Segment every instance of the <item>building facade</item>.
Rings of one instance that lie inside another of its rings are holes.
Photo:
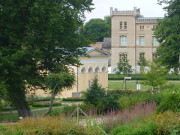
[[[90,87],[95,77],[96,78],[98,79],[99,86],[100,85],[105,89],[109,88],[108,87],[108,65],[109,53],[95,47],[86,47],[86,52],[89,57],[85,56],[80,56],[79,59],[82,65],[78,66],[80,67],[73,66],[69,66],[69,70],[74,73],[76,77],[76,81],[74,85],[71,89],[65,89],[55,97],[60,98],[72,97],[74,93],[75,97],[79,97],[75,95],[79,95],[76,93],[79,93],[81,97],[83,91],[87,91]],[[35,95],[45,97],[50,96],[50,94],[47,89],[46,93],[44,90],[39,89],[35,91]]]
[[[161,19],[163,18],[155,17],[143,17],[140,13],[140,9],[139,10],[135,6],[133,10],[118,11],[120,10],[116,9],[111,8],[110,10],[111,20],[111,58],[112,72],[117,66],[117,64],[121,59],[122,54],[124,53],[133,69],[134,73],[139,73],[140,69],[140,68],[137,64],[137,62],[142,54],[143,54],[147,61],[152,61],[154,56],[155,58],[156,56],[156,49],[159,45],[154,35],[153,29],[156,25],[157,23],[157,19]]]

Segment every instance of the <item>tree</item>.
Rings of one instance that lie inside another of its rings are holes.
[[[61,72],[65,65],[72,65],[79,64],[78,56],[85,53],[84,49],[80,48],[89,44],[85,38],[82,32],[83,23],[84,19],[84,11],[92,11],[92,0],[78,0],[74,1],[64,0],[21,0],[0,0],[0,60],[0,84],[5,84],[9,98],[14,105],[17,109],[20,116],[25,116],[21,110],[25,110],[29,112],[30,108],[25,100],[25,86],[27,83],[31,85],[40,85],[44,83],[44,79],[46,74],[40,76],[40,71],[48,71],[52,73],[56,73]]]
[[[168,67],[171,68],[178,68],[180,65],[180,24],[180,1],[178,0],[159,0],[160,5],[161,4],[164,3],[168,4],[168,6],[164,8],[167,12],[167,13],[164,18],[165,19],[159,20],[158,19],[158,23],[155,29],[155,31],[154,33],[160,45],[157,49],[158,61],[162,62],[162,64],[170,66]]]
[[[166,79],[168,72],[167,67],[162,66],[162,64],[160,63],[149,63],[147,66],[150,68],[148,69],[143,73],[143,72],[141,73],[145,80],[146,81],[141,82],[141,84],[152,86],[152,93],[155,92],[153,91],[158,89],[158,86],[162,85],[166,83]]]
[[[144,67],[148,64],[148,63],[144,56],[144,52],[142,55],[141,54],[137,63],[140,67],[140,71],[142,72]]]
[[[100,86],[99,86],[97,78],[95,78],[92,83],[91,87],[86,91],[88,92],[84,92],[85,100],[86,103],[89,103],[94,105],[97,106],[100,100],[104,97],[105,97],[106,94],[104,89]]]
[[[126,55],[123,53],[121,55],[121,59],[117,66],[117,68],[115,70],[116,74],[124,74],[128,75],[132,73],[132,69],[131,65],[129,65]]]
[[[67,88],[68,89],[72,87],[75,81],[75,77],[74,74],[68,73],[70,72],[65,71],[65,72],[55,74],[51,74],[47,76],[46,77],[45,82],[47,87],[47,89],[48,87],[51,92],[51,98],[49,110],[45,113],[45,115],[51,112],[52,110],[53,101],[56,95],[62,91],[63,91],[64,88]]]
[[[102,42],[105,36],[106,37],[110,37],[111,34],[109,24],[105,23],[107,22],[102,19],[92,19],[86,23],[84,27],[84,35],[89,39],[91,43],[98,42]]]

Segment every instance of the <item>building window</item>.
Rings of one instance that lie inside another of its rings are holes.
[[[123,28],[122,24],[124,23],[120,22],[120,30],[124,29]]]
[[[120,22],[120,30],[127,30],[127,22]]]
[[[145,53],[143,52],[142,52],[139,54],[139,58],[141,58],[145,57]]]
[[[127,22],[124,22],[124,29],[127,29]]]
[[[153,58],[157,58],[157,54],[155,53],[151,54],[153,55]]]
[[[140,25],[140,30],[144,30],[144,25]]]
[[[127,36],[120,36],[120,46],[127,46]]]
[[[152,42],[153,46],[158,46],[159,44],[156,38],[155,37],[154,35],[152,38],[152,40],[153,44]]]
[[[145,40],[144,36],[140,36],[139,39],[139,44],[140,46],[144,46],[145,44]]]
[[[127,61],[127,53],[123,53],[119,54],[119,62],[123,61],[124,58],[124,61],[128,62]]]

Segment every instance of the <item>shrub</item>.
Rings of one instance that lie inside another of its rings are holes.
[[[63,98],[62,101],[84,101],[86,99],[82,98],[76,98],[70,97],[72,98]]]
[[[120,97],[116,94],[106,94],[108,95],[104,96],[105,97],[101,99],[98,104],[97,107],[98,111],[99,110],[107,112],[105,111],[112,109],[117,109],[118,107],[118,103],[117,102],[119,98]]]
[[[23,135],[21,134],[30,135],[100,135],[102,134],[98,128],[94,126],[89,127],[81,126],[76,124],[75,121],[72,121],[66,124],[65,124],[67,117],[62,116],[60,117],[53,117],[47,116],[47,117],[29,118],[25,118],[18,122],[13,124],[7,124],[6,126],[9,130],[9,134],[14,135],[18,132],[18,131],[22,133],[17,135]],[[7,131],[3,131],[3,135],[4,133],[6,135]]]
[[[155,102],[151,102],[153,103],[148,103],[144,104],[138,103],[134,106],[133,106],[131,110],[127,109],[121,111],[119,110],[109,110],[111,111],[107,112],[107,115],[103,116],[101,116],[102,122],[103,123],[102,126],[104,130],[108,133],[110,133],[112,130],[113,129],[118,126],[121,125],[127,124],[132,122],[141,120],[145,118],[147,116],[153,113],[156,107],[156,106]]]
[[[45,101],[41,102],[35,102],[31,105],[34,107],[49,107],[50,103],[51,102]],[[60,106],[62,104],[59,102],[53,102],[53,106]]]
[[[40,101],[50,101],[51,99],[51,97],[44,97],[32,95],[30,95],[26,96],[26,98],[27,102],[31,102],[29,103]]]
[[[179,112],[180,110],[180,94],[178,93],[175,93],[171,94],[167,94],[165,98],[163,98],[165,99],[161,101],[159,106],[157,107],[156,111],[157,113],[164,112],[168,110],[173,110],[171,111]]]
[[[137,125],[139,126],[135,125],[131,124],[132,125],[126,125],[118,127],[115,129],[113,131],[112,135],[152,135],[156,134],[156,124],[154,122],[150,122],[148,123],[144,123],[141,125]]]
[[[122,110],[127,108],[131,109],[135,104],[139,102],[140,103],[150,103],[154,101],[155,101],[157,105],[161,102],[161,98],[162,99],[160,94],[155,95],[155,94],[152,95],[151,93],[143,92],[138,92],[140,93],[135,93],[127,96],[125,95],[118,99],[118,108]]]
[[[88,92],[84,92],[85,102],[85,103],[89,103],[94,105],[97,106],[100,100],[105,97],[106,93],[105,95],[105,91],[100,85],[99,87],[98,80],[95,78],[91,86],[87,91]]]
[[[149,120],[155,122],[157,126],[157,134],[160,135],[165,135],[170,134],[174,135],[172,134],[176,135],[180,134],[180,122],[179,117],[180,119],[180,114],[170,111],[167,111],[163,113],[160,113],[157,115],[149,118]]]
[[[108,74],[108,80],[123,80],[125,79],[123,78],[128,76],[126,75],[122,75],[112,74]],[[144,77],[140,74],[132,74],[128,75],[130,78],[131,76],[131,80],[144,80]]]

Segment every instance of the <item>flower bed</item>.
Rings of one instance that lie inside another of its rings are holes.
[[[41,102],[35,102],[31,105],[34,107],[48,107],[50,105],[50,101],[43,101]],[[55,102],[54,101],[53,106],[60,106],[62,104],[59,102]]]

